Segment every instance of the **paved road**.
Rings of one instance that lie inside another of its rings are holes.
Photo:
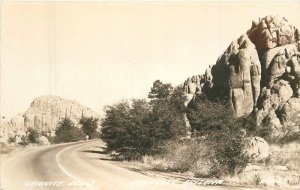
[[[188,185],[165,183],[158,183],[158,180],[117,166],[91,155],[89,151],[93,147],[102,145],[101,141],[90,141],[86,142],[72,143],[33,148],[31,150],[21,151],[6,158],[2,164],[1,172],[2,186],[3,190],[38,190],[42,189],[49,190],[99,190],[127,190],[131,189],[154,190],[170,189],[174,190],[209,189],[233,189],[229,187],[186,186]]]

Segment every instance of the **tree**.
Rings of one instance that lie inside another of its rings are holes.
[[[55,140],[53,140],[57,143],[64,142],[74,142],[85,139],[85,135],[81,129],[75,127],[73,122],[68,118],[66,117],[67,118],[63,118],[59,123],[55,133],[56,135]]]
[[[79,124],[83,125],[82,126],[82,128],[83,132],[91,138],[94,138],[96,135],[97,137],[96,130],[98,127],[98,119],[96,118],[90,117],[86,117],[84,116],[80,119]]]
[[[168,140],[172,139],[179,138],[186,134],[186,129],[184,117],[185,108],[184,104],[185,98],[183,91],[180,90],[180,88],[176,88],[173,92],[169,94],[167,99],[162,98],[160,99],[156,99],[152,101],[152,111],[149,118],[151,125],[152,129],[151,131],[156,138],[160,141]]]
[[[147,153],[151,149],[152,145],[152,138],[149,134],[150,128],[148,124],[148,115],[151,109],[148,103],[144,100],[132,100],[131,106],[128,101],[123,101],[119,103],[115,104],[111,106],[107,106],[105,111],[107,116],[102,120],[101,137],[107,144],[107,149],[110,151],[116,151],[120,153],[126,159],[135,159]]]
[[[170,95],[173,89],[173,88],[170,83],[165,84],[160,81],[161,80],[156,80],[153,84],[149,93],[148,96],[151,100],[156,100],[158,99],[162,100],[166,100]]]
[[[243,134],[241,130],[242,124],[241,125],[242,120],[235,119],[234,113],[232,109],[226,101],[220,100],[208,100],[205,95],[200,95],[195,98],[188,106],[187,116],[189,120],[193,130],[194,134],[199,137],[200,136],[205,138],[206,143],[210,148],[212,152],[212,156],[210,160],[212,161],[213,165],[211,172],[213,175],[218,176],[224,174],[229,174],[233,175],[235,172],[244,168],[248,162],[248,157],[243,154],[244,145],[243,142]]]
[[[134,99],[130,102],[125,100],[119,103],[109,106],[107,106],[105,111],[106,115],[104,119],[100,122],[102,126],[101,131],[101,137],[107,144],[107,149],[111,151],[113,150],[118,152],[126,159],[136,159],[146,154],[153,154],[158,152],[161,150],[161,146],[167,140],[178,138],[183,134],[186,134],[185,122],[183,115],[185,107],[184,106],[185,97],[183,91],[179,88],[174,88],[169,84],[164,84],[158,80],[154,82],[149,94],[150,102],[149,104],[146,100]]]

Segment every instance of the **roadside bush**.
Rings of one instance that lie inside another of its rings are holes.
[[[38,141],[39,135],[37,131],[38,130],[36,130],[32,128],[28,128],[28,135],[27,139],[28,137],[28,142],[31,143],[37,143]]]
[[[74,142],[85,139],[85,135],[83,131],[80,129],[75,127],[73,122],[68,118],[65,118],[61,121],[60,121],[58,125],[59,125],[55,132],[56,136],[54,140],[55,143],[70,142]]]
[[[27,146],[29,143],[27,138],[25,137],[27,136],[23,136],[22,135],[21,140],[18,144],[23,146]]]
[[[208,100],[205,95],[201,95],[196,97],[188,106],[187,116],[189,120],[193,130],[194,135],[201,138],[205,139],[206,144],[212,152],[210,160],[213,166],[210,171],[211,175],[218,177],[218,176],[227,174],[232,175],[236,173],[245,168],[249,160],[249,158],[243,154],[244,145],[243,142],[243,134],[241,130],[243,125],[243,120],[239,119],[235,119],[234,113],[233,111],[226,101],[218,100]]]
[[[170,84],[164,84],[160,81],[156,80],[153,84],[148,96],[151,102],[141,99],[134,99],[130,102],[125,100],[119,103],[106,107],[106,116],[101,122],[101,138],[106,142],[108,151],[116,151],[121,158],[128,160],[134,160],[139,159],[143,156],[156,154],[161,151],[160,146],[169,140],[174,140],[179,139],[182,135],[186,135],[186,130],[184,116],[184,105],[185,97],[183,91],[179,88],[173,89]]]
[[[115,151],[122,154],[119,156],[123,156],[123,158],[129,160],[133,159],[137,159],[137,155],[144,155],[150,150],[153,145],[153,138],[149,136],[150,132],[150,128],[148,122],[148,114],[150,110],[149,104],[144,100],[133,100],[132,105],[127,101],[123,101],[119,103],[112,106],[108,106],[106,110],[106,117],[102,120],[101,137],[107,144],[107,151]],[[132,155],[132,157],[129,156]]]
[[[8,138],[8,143],[15,143],[16,141],[16,137],[12,137],[12,136]]]
[[[244,154],[243,149],[244,151],[244,146],[243,142],[242,133],[238,127],[240,126],[230,126],[226,127],[219,131],[211,134],[207,139],[210,144],[210,148],[214,150],[214,156],[212,160],[213,166],[210,172],[214,176],[218,177],[222,175],[233,175],[240,172],[245,168],[249,161],[249,157]]]
[[[195,175],[203,177],[211,177],[210,171],[213,165],[212,164],[211,159],[214,155],[213,154],[214,152],[210,150],[210,148],[203,139],[197,139],[193,140],[188,140],[170,141],[165,144],[163,148],[164,152],[153,156],[143,156],[143,163],[151,165],[155,169],[159,171],[176,172],[185,172],[189,171],[194,173]]]
[[[185,141],[173,142],[169,144],[165,147],[166,149],[166,154],[164,157],[168,160],[173,162],[172,166],[172,170],[179,172],[183,172],[190,171],[196,173],[203,173],[203,175],[208,175],[210,167],[211,167],[210,158],[212,153],[207,145],[205,141],[199,139],[197,140],[189,140]]]

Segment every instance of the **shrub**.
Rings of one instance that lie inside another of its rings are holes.
[[[186,130],[184,116],[184,105],[185,97],[183,91],[179,88],[173,89],[170,84],[164,84],[159,81],[155,81],[148,96],[151,100],[149,104],[146,100],[134,99],[130,102],[125,100],[117,104],[106,107],[106,116],[101,122],[101,137],[107,144],[108,151],[116,151],[121,158],[130,160],[135,159],[139,159],[144,155],[148,154],[151,155],[160,152],[160,145],[164,144],[165,141],[178,139],[181,136],[186,134]]]
[[[193,129],[193,132],[197,138],[197,136],[205,139],[206,144],[212,152],[211,163],[212,161],[213,166],[211,170],[211,174],[215,176],[225,175],[229,174],[232,175],[246,167],[249,158],[243,154],[244,145],[243,142],[243,134],[241,130],[243,125],[243,119],[235,119],[234,113],[233,111],[226,101],[218,100],[208,100],[205,95],[201,95],[196,97],[188,106],[187,116]]]
[[[212,135],[206,139],[209,141],[211,149],[215,150],[214,151],[214,158],[212,159],[213,167],[210,173],[215,176],[228,175],[226,174],[233,175],[238,173],[245,168],[249,161],[249,157],[245,156],[243,150],[244,150],[244,146],[243,142],[242,133],[238,128],[233,128],[229,127],[217,132],[210,134]]]
[[[209,151],[205,141],[199,139],[197,140],[193,140],[181,141],[173,142],[166,147],[167,153],[165,156],[166,159],[173,162],[172,170],[176,171],[181,172],[191,171],[197,173],[195,172],[206,174],[209,172],[210,165],[209,161],[211,156]]]
[[[23,136],[22,135],[21,140],[18,144],[24,146],[28,145],[29,143],[27,138],[25,137],[27,136]]]
[[[137,152],[134,155],[143,155],[147,153],[151,148],[153,144],[152,138],[153,137],[149,136],[150,132],[150,128],[148,124],[148,114],[150,110],[148,103],[144,100],[133,100],[131,107],[128,101],[123,101],[119,103],[112,106],[108,106],[106,110],[106,117],[102,121],[101,136],[103,140],[107,143],[107,147],[108,151],[115,151],[122,154],[120,155],[127,155],[123,158],[130,159],[135,159],[128,156],[134,154],[131,152]],[[128,154],[125,152],[128,151]]]
[[[16,142],[16,137],[12,137],[12,136],[8,138],[8,143],[12,143]]]
[[[60,121],[58,125],[59,125],[55,132],[56,136],[54,140],[56,142],[54,143],[69,142],[74,142],[85,139],[85,135],[84,132],[80,129],[75,127],[73,122],[68,118],[65,118],[61,121]]]
[[[32,143],[37,143],[38,141],[39,135],[37,131],[38,130],[36,130],[32,128],[28,128],[28,137],[27,137],[29,142]]]

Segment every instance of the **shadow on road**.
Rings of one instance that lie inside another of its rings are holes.
[[[85,151],[80,151],[83,152],[92,153],[103,154],[107,154],[107,151],[105,150],[99,150],[101,151],[95,150],[83,150]]]

